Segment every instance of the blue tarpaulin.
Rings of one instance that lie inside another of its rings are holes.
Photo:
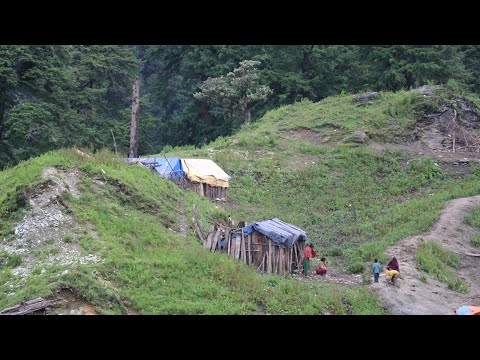
[[[307,240],[307,236],[305,232],[301,229],[291,224],[286,223],[282,221],[277,218],[274,218],[269,220],[258,222],[253,223],[243,228],[244,236],[250,235],[255,230],[265,235],[275,242],[284,245],[289,246],[293,246],[294,243],[298,241]]]
[[[156,157],[152,158],[127,158],[123,160],[128,162],[137,160],[145,164],[144,166],[148,167],[153,164],[157,173],[161,176],[167,178],[177,179],[183,177],[185,174],[183,170],[182,165],[180,158],[173,158]]]

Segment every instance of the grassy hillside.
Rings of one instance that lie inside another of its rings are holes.
[[[304,101],[269,112],[257,123],[245,127],[232,138],[221,138],[200,149],[188,148],[166,149],[167,154],[188,157],[210,157],[232,176],[228,211],[234,213],[237,220],[256,221],[276,217],[303,227],[312,241],[319,246],[323,254],[335,256],[348,267],[363,262],[371,262],[375,256],[383,261],[387,259],[383,249],[399,239],[425,231],[434,223],[448,199],[480,194],[480,171],[472,166],[470,174],[458,174],[442,169],[430,158],[420,159],[419,155],[400,151],[373,152],[367,145],[373,142],[401,143],[411,140],[415,122],[455,95],[444,90],[427,97],[412,92],[402,91],[395,93],[382,93],[370,103],[358,104],[351,95],[336,96],[316,103]],[[363,131],[370,137],[366,143],[359,143],[351,136],[356,131]],[[469,98],[479,105],[479,99]]]
[[[377,299],[363,288],[337,289],[333,286],[301,283],[288,278],[258,275],[253,269],[222,255],[205,251],[190,230],[182,233],[182,222],[189,222],[194,202],[200,206],[205,225],[209,219],[225,218],[226,214],[222,209],[190,192],[182,191],[171,182],[151,176],[145,168],[112,162],[113,153],[101,152],[93,159],[82,159],[73,149],[49,153],[24,162],[13,168],[0,172],[0,215],[1,219],[0,238],[8,245],[15,237],[15,226],[29,211],[29,198],[34,190],[42,187],[42,171],[49,166],[81,170],[77,183],[80,194],[78,199],[65,190],[60,197],[80,227],[64,237],[64,241],[77,244],[84,254],[96,254],[104,260],[96,264],[44,265],[34,268],[30,276],[23,278],[11,272],[23,265],[24,255],[0,253],[0,308],[11,306],[23,300],[52,296],[51,290],[62,284],[75,288],[80,295],[97,307],[100,312],[108,314],[123,314],[132,311],[144,314],[255,314],[260,303],[267,314],[321,314],[327,311],[333,313],[375,314],[384,312]],[[48,245],[48,239],[37,239],[45,243],[43,250],[35,255],[40,258],[52,250]],[[26,250],[33,251],[33,245],[25,244]],[[89,227],[93,227],[96,236],[92,236]]]
[[[376,296],[364,286],[348,287],[300,282],[288,277],[260,275],[249,268],[222,255],[205,251],[190,230],[185,230],[191,219],[193,204],[198,204],[201,210],[203,227],[208,230],[208,221],[232,215],[234,220],[257,221],[275,217],[302,227],[323,254],[328,254],[331,265],[369,276],[368,266],[375,257],[386,261],[385,248],[399,239],[425,231],[434,223],[448,199],[480,194],[480,170],[471,165],[470,174],[456,173],[441,169],[432,159],[421,159],[417,154],[398,151],[373,151],[368,145],[374,142],[401,143],[411,138],[417,121],[454,95],[445,91],[426,97],[410,92],[383,93],[369,103],[359,105],[350,94],[329,98],[317,103],[304,101],[269,112],[259,122],[245,127],[232,137],[219,139],[200,149],[189,147],[164,149],[167,155],[197,158],[212,158],[232,177],[228,204],[216,205],[189,191],[182,191],[170,182],[150,175],[146,169],[113,162],[111,153],[101,152],[93,159],[82,159],[72,150],[58,151],[24,162],[14,168],[0,172],[0,238],[9,243],[15,236],[14,229],[29,207],[28,195],[42,184],[42,170],[48,167],[79,169],[78,188],[81,194],[78,199],[67,192],[62,194],[62,201],[83,229],[65,237],[65,241],[77,243],[85,254],[98,254],[104,261],[95,264],[53,265],[35,269],[25,282],[11,272],[22,266],[22,255],[0,253],[0,308],[6,307],[26,299],[49,295],[60,283],[72,286],[103,313],[125,313],[130,310],[146,314],[254,314],[260,304],[268,314],[314,314],[329,313],[378,314],[384,311]],[[358,130],[368,135],[367,143],[358,142]],[[53,250],[46,248],[38,256]]]

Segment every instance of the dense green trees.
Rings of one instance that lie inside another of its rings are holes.
[[[75,46],[35,45],[33,46],[0,46],[0,167],[19,161],[55,148],[76,145],[80,145],[98,148],[112,145],[111,129],[115,132],[117,143],[123,147],[128,146],[129,136],[129,114],[131,81],[140,71],[141,63],[135,54],[133,47],[123,46]]]
[[[76,145],[88,146],[94,150],[105,146],[112,147],[111,130],[120,149],[127,150],[129,139],[131,86],[134,78],[140,75],[140,105],[139,153],[157,152],[165,145],[202,144],[221,135],[229,135],[243,123],[241,113],[234,115],[234,122],[229,112],[193,97],[207,78],[225,77],[244,60],[258,61],[258,83],[269,87],[273,92],[264,103],[254,107],[251,114],[253,122],[270,109],[306,98],[316,101],[343,92],[357,92],[369,90],[395,90],[414,87],[428,83],[445,83],[451,78],[469,91],[480,92],[480,46],[409,45],[189,45],[117,46],[0,45],[0,168],[54,148]]]

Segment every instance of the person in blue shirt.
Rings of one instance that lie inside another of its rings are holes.
[[[379,275],[381,268],[379,262],[378,264],[378,259],[375,258],[374,260],[374,264],[373,264],[372,268],[374,275],[374,282],[378,283]]]

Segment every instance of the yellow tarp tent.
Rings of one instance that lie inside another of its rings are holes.
[[[223,171],[216,163],[211,160],[207,159],[181,159],[183,170],[186,174],[189,180],[195,182],[206,183],[211,186],[229,187],[229,182],[230,176]]]

